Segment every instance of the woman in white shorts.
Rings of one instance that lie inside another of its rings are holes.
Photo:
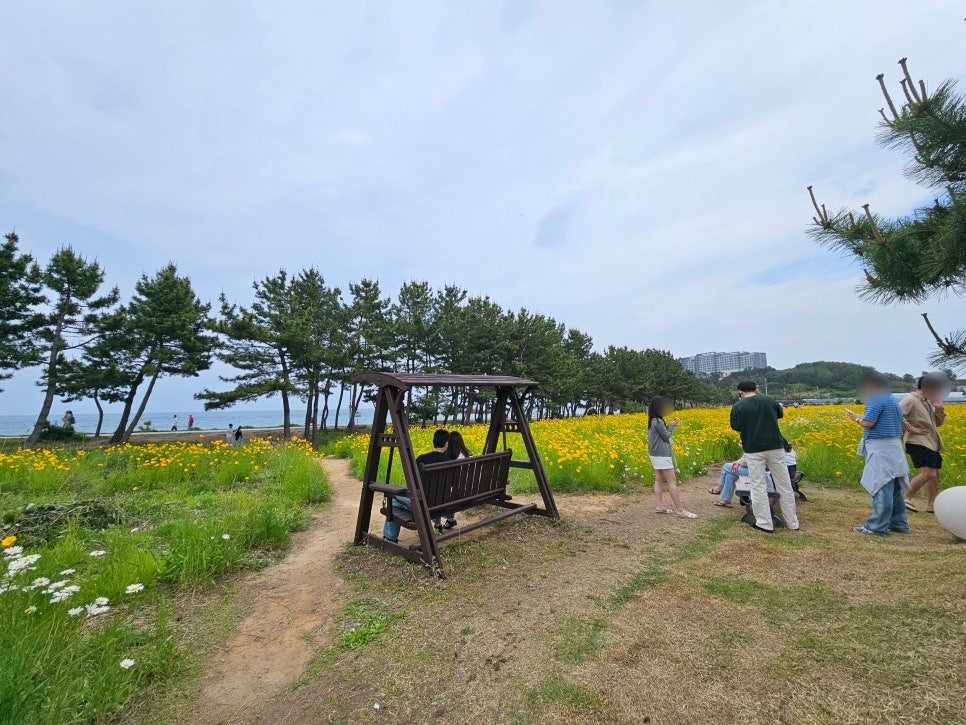
[[[664,416],[673,412],[673,402],[662,396],[655,396],[650,403],[648,411],[648,448],[650,460],[655,470],[655,482],[656,514],[675,514],[680,518],[696,519],[697,515],[684,508],[677,485],[674,467],[672,434],[674,429],[680,422],[677,417],[673,418],[668,425],[664,420]],[[666,482],[675,509],[665,507],[663,500],[663,486]]]

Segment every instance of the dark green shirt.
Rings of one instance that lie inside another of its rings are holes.
[[[778,420],[783,417],[783,410],[776,400],[766,395],[758,394],[741,399],[732,406],[730,420],[732,429],[739,432],[743,448],[745,453],[755,453],[779,449],[783,446]]]

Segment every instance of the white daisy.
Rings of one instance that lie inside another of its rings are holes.
[[[109,611],[110,607],[108,606],[99,606],[95,604],[88,604],[85,608],[89,617],[97,616],[105,612]]]
[[[119,663],[121,668],[127,670],[131,669],[135,665],[135,661],[129,658],[125,658]]]
[[[59,575],[63,576],[67,576],[72,575],[77,571],[73,568],[69,568],[59,572]]]
[[[75,607],[68,610],[68,614],[73,617],[79,615],[85,611],[85,607]]]
[[[70,585],[65,587],[64,587],[63,591],[73,593],[80,591],[81,587],[77,585]]]
[[[229,535],[231,534],[225,533],[222,535],[222,539],[226,540],[230,540],[231,536]]]
[[[10,559],[14,558],[22,554],[23,550],[23,546],[11,546],[4,549],[3,554],[5,558]]]
[[[125,590],[125,593],[130,594],[138,593],[144,590],[144,585],[141,583],[133,583],[135,584],[128,585]]]
[[[68,592],[64,591],[56,591],[49,602],[53,604],[58,603],[64,601],[72,596],[72,594]]]
[[[50,580],[44,577],[37,577],[31,584],[31,588],[37,588],[46,586],[50,584]]]
[[[98,597],[94,600],[94,604],[98,606],[105,606],[109,604],[109,599],[105,597]]]
[[[103,550],[94,550],[90,552],[89,551],[89,556],[94,557],[101,557],[105,555],[107,551]]]
[[[59,589],[68,584],[68,580],[59,580],[61,581],[54,582],[50,584],[49,588],[53,590]]]
[[[25,613],[29,615],[34,613],[37,611],[37,607],[32,605],[25,609]]]

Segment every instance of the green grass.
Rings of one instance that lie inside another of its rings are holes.
[[[123,714],[125,706],[142,689],[168,682],[191,669],[192,652],[175,646],[168,617],[182,593],[205,587],[218,577],[274,559],[290,545],[291,534],[307,525],[306,505],[328,500],[329,488],[323,471],[304,445],[273,446],[258,443],[233,450],[223,445],[165,444],[81,451],[15,452],[0,455],[0,536],[16,536],[23,555],[40,555],[30,569],[0,578],[0,647],[0,723],[88,723]],[[86,610],[71,616],[69,610],[91,604],[99,597],[107,598],[110,609],[91,617]],[[65,601],[53,602],[56,591],[79,587]],[[8,547],[2,571],[19,557]],[[129,670],[119,666],[127,658],[135,661]],[[32,587],[38,577],[50,582]],[[50,583],[66,582],[50,592]]]

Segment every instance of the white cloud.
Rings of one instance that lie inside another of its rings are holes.
[[[367,146],[372,142],[367,134],[359,130],[345,130],[334,134],[333,138],[335,142],[349,146]]]
[[[815,359],[853,359],[900,372],[920,369],[929,346],[915,308],[870,307],[852,294],[856,271],[815,246],[804,234],[812,212],[804,186],[811,184],[829,207],[868,202],[883,214],[901,214],[930,196],[901,177],[902,160],[873,143],[881,98],[873,76],[882,71],[894,87],[902,55],[928,84],[966,75],[960,3],[851,2],[783,3],[566,3],[529,1],[473,4],[166,4],[163,11],[122,2],[61,6],[55,14],[32,4],[0,4],[0,228],[17,227],[25,244],[42,256],[68,240],[102,262],[127,292],[136,277],[173,259],[191,274],[202,295],[247,298],[251,280],[283,267],[317,264],[333,283],[378,276],[389,290],[410,276],[460,284],[510,306],[526,306],[591,332],[599,344],[658,345],[682,354],[720,347],[763,348],[780,365]],[[19,375],[2,396],[5,409],[31,409],[36,395],[29,376]],[[205,379],[165,384],[159,394],[183,407]],[[966,306],[959,299],[928,305],[944,327],[955,327]]]

